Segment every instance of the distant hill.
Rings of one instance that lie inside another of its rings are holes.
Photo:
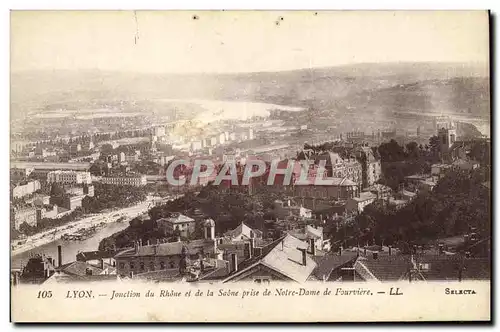
[[[91,100],[135,100],[159,98],[189,98],[255,101],[286,105],[311,107],[322,110],[349,108],[353,107],[363,112],[408,111],[436,112],[447,107],[453,112],[463,112],[485,116],[489,111],[489,89],[488,68],[483,66],[448,63],[389,63],[387,64],[362,64],[324,68],[304,69],[289,71],[228,74],[154,74],[92,71],[53,71],[19,72],[11,73],[11,109],[14,115],[24,115],[27,111],[63,101],[79,101],[85,103]]]

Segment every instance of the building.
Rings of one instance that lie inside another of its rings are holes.
[[[431,174],[432,178],[436,180],[436,181],[444,177],[446,173],[452,169],[452,166],[448,164],[433,164],[431,167]]]
[[[362,188],[366,188],[371,186],[377,183],[381,178],[382,173],[380,157],[379,154],[374,152],[371,148],[367,146],[357,148],[355,152],[358,160],[361,164],[362,168]]]
[[[90,172],[66,171],[59,170],[55,171],[52,171],[47,174],[47,182],[50,183],[73,184],[91,184],[92,180]]]
[[[139,155],[135,153],[133,154],[126,154],[125,157],[125,162],[130,163],[138,162],[139,160]]]
[[[309,209],[302,206],[292,205],[289,199],[286,204],[280,200],[276,200],[274,203],[274,208],[273,213],[279,218],[293,217],[300,218],[312,218],[312,211]]]
[[[162,137],[166,135],[166,131],[164,126],[159,126],[161,127],[155,127],[153,131],[153,136],[160,137]]]
[[[342,157],[339,153],[333,152],[325,152],[317,157],[316,160],[318,162],[325,161],[326,176],[336,178],[347,178],[351,180],[358,185],[358,188],[361,188],[363,184],[363,169],[361,163],[352,157],[346,156]]]
[[[178,272],[182,266],[181,263],[184,257],[189,260],[207,259],[216,257],[218,253],[216,241],[212,239],[191,240],[189,243],[178,242],[166,243],[160,243],[148,245],[143,245],[140,243],[136,243],[134,248],[125,250],[118,253],[114,258],[116,262],[117,275],[123,277],[133,277],[134,275],[158,271],[169,271]]]
[[[386,199],[392,196],[392,190],[390,187],[380,184],[374,184],[368,188],[368,192],[369,191],[377,196],[377,199]]]
[[[268,284],[274,281],[292,281],[300,283],[304,283],[310,276],[317,265],[308,250],[309,244],[289,234],[261,248],[255,248],[250,257],[239,264],[236,261],[236,254],[231,254],[230,267],[231,274],[223,280],[223,283],[243,281],[252,281],[258,284]]]
[[[42,217],[41,212],[34,207],[30,206],[27,207],[15,208],[11,208],[11,217],[12,225],[14,229],[19,230],[21,225],[25,223],[31,226],[36,226],[39,221],[40,221]]]
[[[164,235],[170,235],[174,234],[174,231],[179,231],[179,235],[186,238],[195,231],[195,220],[187,216],[183,215],[179,213],[172,213],[170,217],[157,220],[157,227],[162,231]]]
[[[367,191],[369,192],[361,192],[359,196],[360,197],[353,197],[348,199],[346,205],[346,212],[349,213],[353,213],[357,214],[363,212],[364,208],[368,205],[372,203],[377,199],[377,195],[372,193],[372,192]]]
[[[130,174],[132,175],[110,176],[102,177],[100,181],[104,184],[123,186],[145,186],[147,183],[147,179],[145,175],[135,174]]]
[[[439,151],[441,159],[441,160],[445,161],[449,161],[451,158],[451,148],[452,146],[455,142],[457,138],[456,131],[456,129],[450,128],[440,128],[438,131]]]
[[[309,252],[314,256],[315,256],[317,252],[323,250],[324,246],[323,227],[316,227],[312,225],[306,225],[306,226],[288,231],[288,233],[298,239],[308,243],[309,247],[308,248]]]
[[[239,226],[232,230],[230,230],[225,233],[224,232],[224,237],[228,238],[232,241],[241,240],[262,239],[263,235],[262,231],[250,227],[243,222],[239,225]]]
[[[295,197],[304,199],[305,198],[312,198],[334,200],[346,200],[353,197],[359,196],[359,192],[358,185],[350,179],[346,178],[334,178],[332,184],[324,185],[320,184],[300,185],[294,185],[294,193]]]
[[[26,183],[22,185],[15,186],[12,190],[12,197],[15,198],[19,198],[30,195],[41,189],[41,186],[39,181],[38,180],[34,180]]]
[[[27,203],[31,203],[38,207],[39,207],[50,204],[50,195],[47,195],[36,193],[33,197],[32,199],[26,201]]]
[[[90,151],[94,149],[95,147],[95,146],[92,140],[84,142],[81,146],[81,150],[86,151]]]
[[[221,133],[216,136],[217,140],[217,144],[223,145],[225,143],[226,139],[225,138],[225,134],[223,133]]]
[[[355,131],[353,132],[347,132],[345,136],[345,139],[349,142],[353,142],[360,143],[364,141],[365,139],[365,133],[360,131]]]
[[[451,164],[453,168],[461,170],[471,171],[480,167],[479,163],[476,162],[471,160],[457,159]]]
[[[12,181],[17,181],[24,180],[29,177],[32,172],[34,171],[34,167],[12,167],[10,170],[10,176]]]
[[[356,272],[359,277],[358,281],[382,282],[409,281],[435,281],[490,280],[490,267],[491,263],[489,258],[468,258],[458,254],[452,255],[443,254],[439,255],[424,254],[420,255],[390,255],[382,256],[375,251],[371,256],[364,257],[360,257],[354,265]]]
[[[202,141],[194,141],[192,142],[191,143],[191,151],[198,151],[202,149],[203,147]]]
[[[331,282],[354,281],[355,279],[353,275],[355,273],[353,267],[358,258],[358,254],[357,253],[340,248],[338,252],[328,253],[323,256],[315,258],[318,265],[309,278],[308,281],[327,281]]]
[[[82,207],[82,202],[85,197],[85,195],[73,195],[69,196],[66,196],[62,202],[61,207],[62,207],[68,210],[72,211],[79,207]],[[52,200],[50,204],[53,204]]]

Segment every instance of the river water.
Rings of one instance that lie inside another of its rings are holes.
[[[63,264],[71,262],[76,260],[76,256],[79,251],[90,251],[97,250],[101,240],[128,227],[129,223],[128,220],[120,223],[116,222],[109,223],[95,234],[91,237],[83,241],[68,241],[58,240],[12,256],[12,264],[11,268],[19,268],[27,263],[28,260],[31,255],[42,253],[56,260],[57,262],[57,246],[62,244],[62,258]]]

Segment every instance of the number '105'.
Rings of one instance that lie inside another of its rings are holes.
[[[52,292],[50,291],[39,291],[38,294],[37,298],[51,298],[52,296]]]

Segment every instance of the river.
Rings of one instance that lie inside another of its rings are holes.
[[[21,266],[26,264],[30,256],[35,254],[42,253],[57,260],[57,246],[62,245],[62,258],[63,264],[71,262],[76,260],[76,256],[79,251],[90,251],[97,250],[101,240],[111,235],[124,229],[129,225],[129,221],[108,223],[93,236],[83,241],[64,241],[60,239],[29,250],[16,255],[12,256],[12,264],[11,268],[20,268]]]

